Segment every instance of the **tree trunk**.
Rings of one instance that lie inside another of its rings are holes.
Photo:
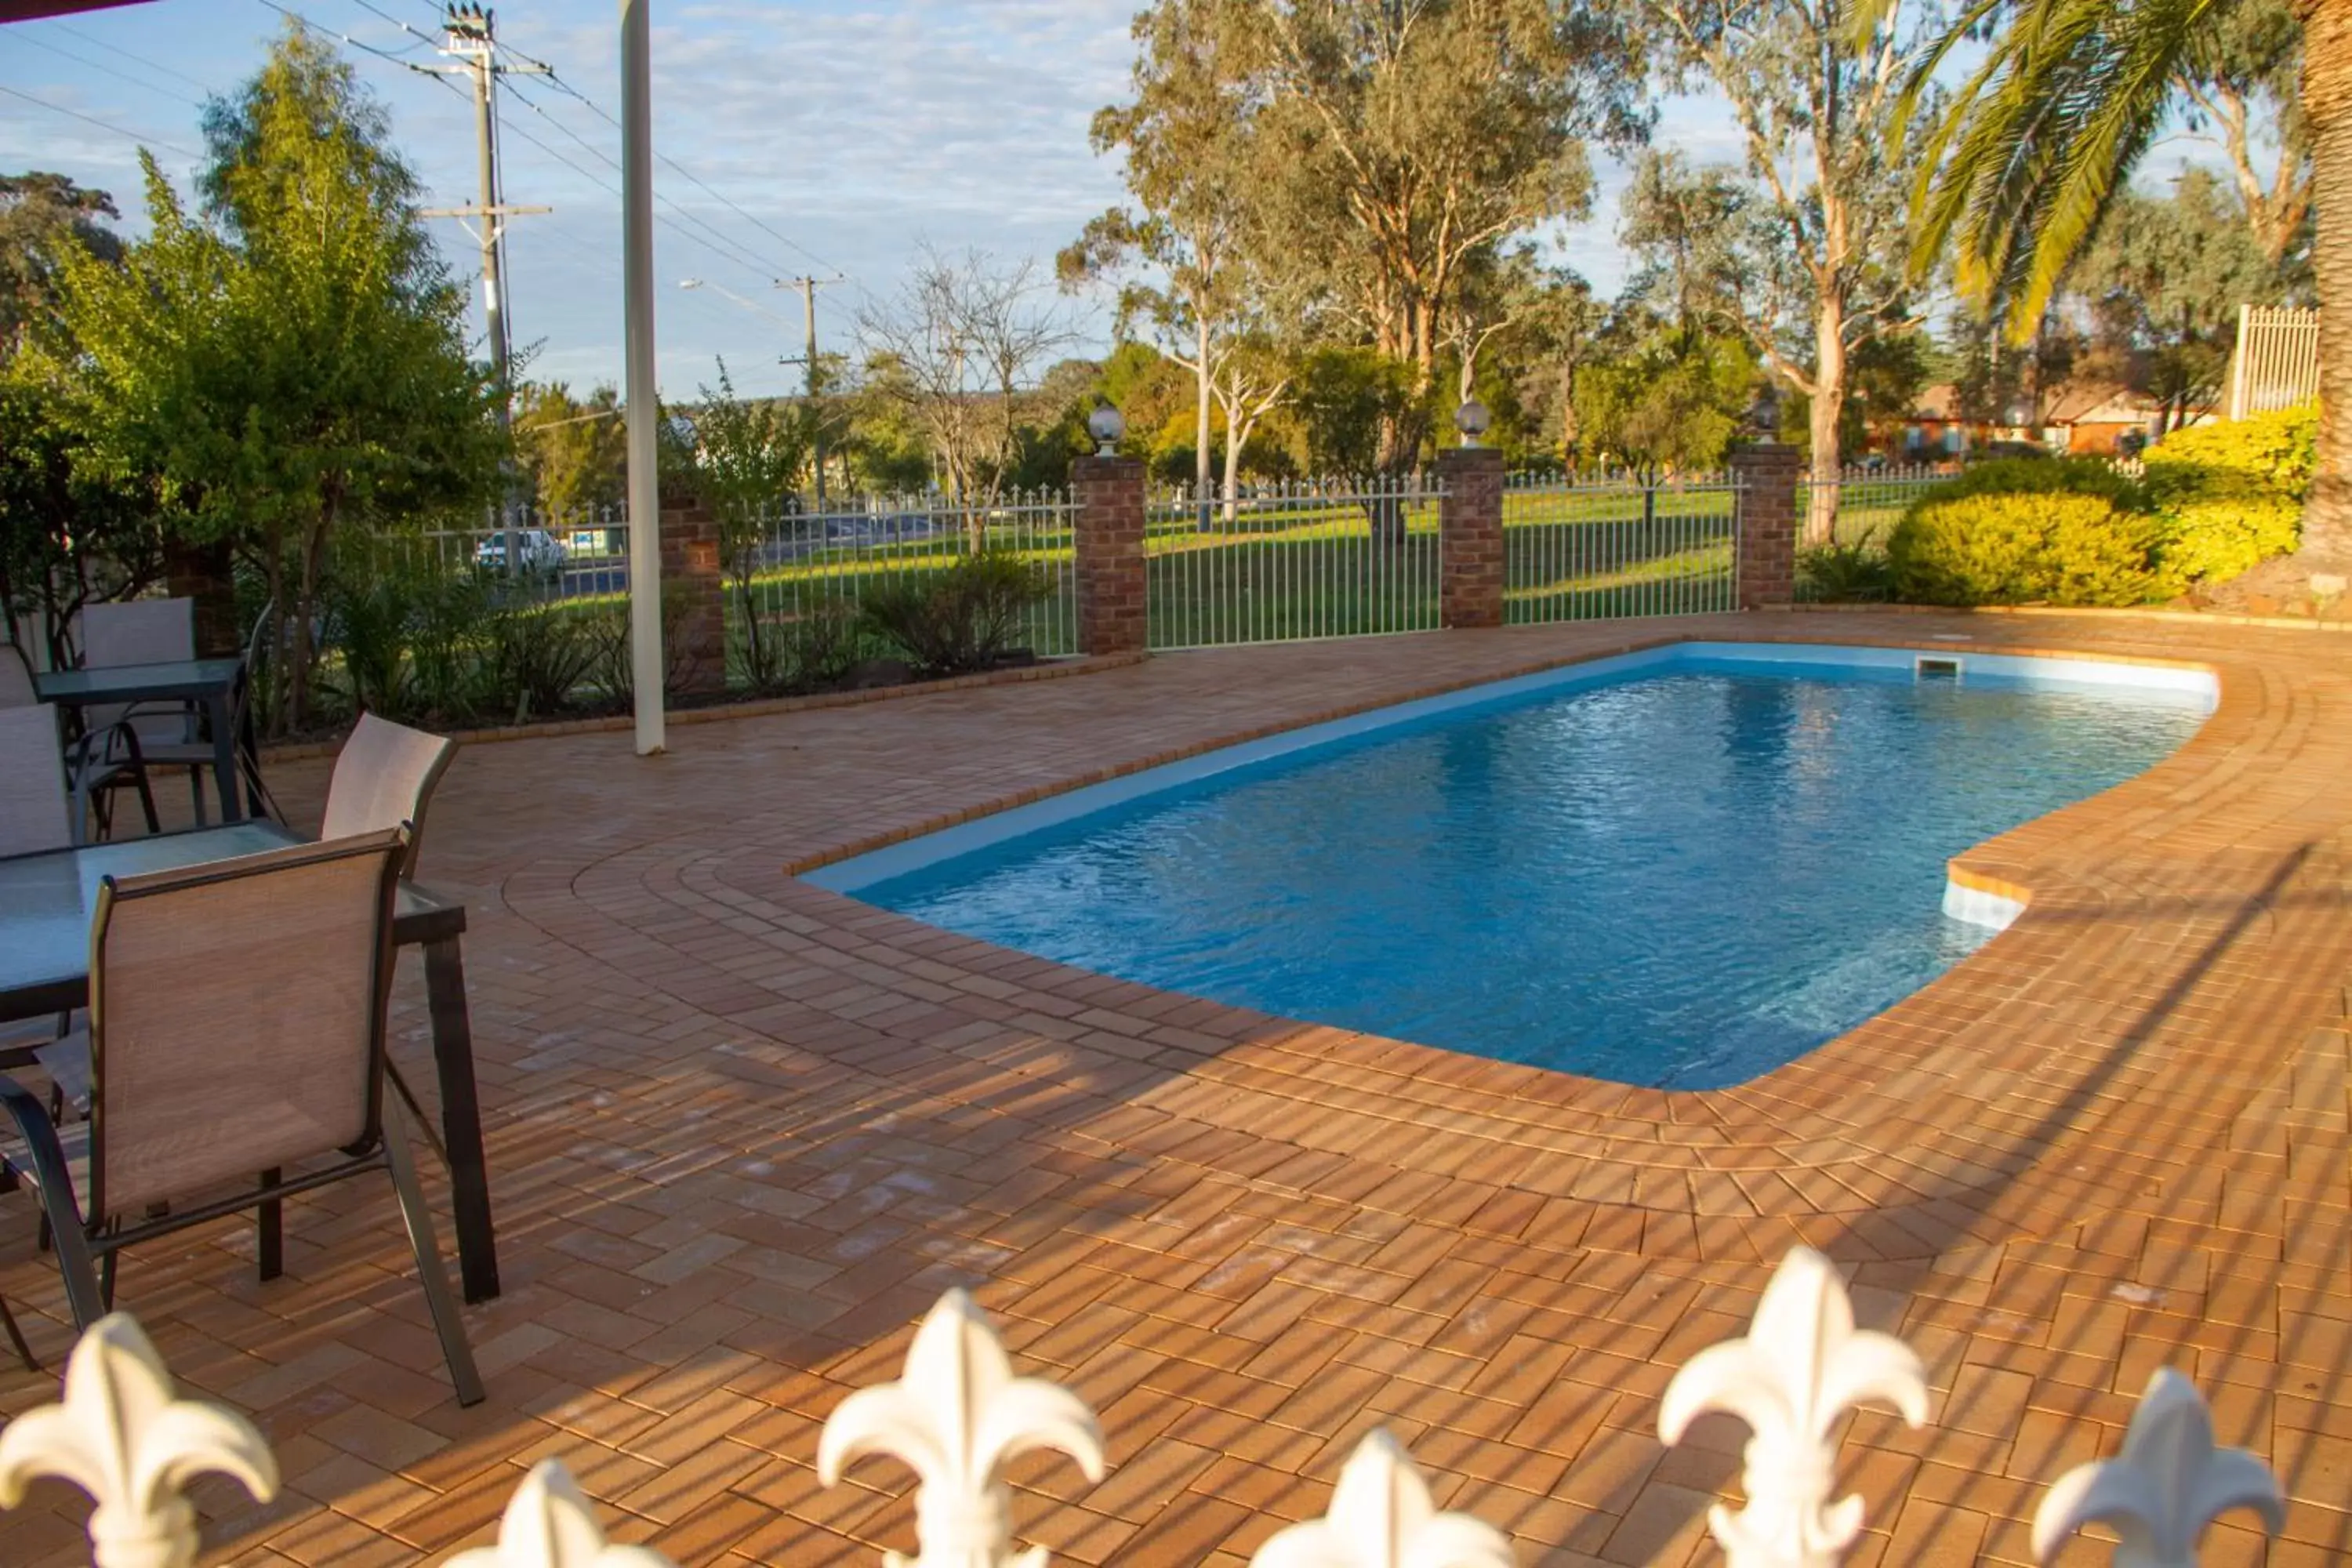
[[[2304,26],[2302,105],[2311,140],[2315,237],[2311,255],[2319,304],[2320,411],[2315,468],[2304,515],[2302,543],[2295,559],[2310,574],[2339,577],[2352,570],[2352,8],[2334,0],[2299,0],[2295,7]],[[2341,591],[2342,583],[2316,585]]]
[[[1196,321],[1196,411],[1195,492],[1196,525],[1199,531],[1207,532],[1212,527],[1213,451],[1211,443],[1213,384],[1209,356],[1209,331],[1205,314]]]
[[[1847,378],[1843,300],[1825,293],[1817,309],[1814,391],[1810,408],[1811,485],[1802,542],[1816,547],[1829,543],[1834,536],[1840,493],[1841,451],[1841,418]]]

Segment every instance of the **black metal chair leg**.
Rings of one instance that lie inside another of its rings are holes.
[[[134,775],[149,834],[160,833],[160,819],[146,771],[142,769]]]
[[[6,1335],[26,1371],[38,1373],[41,1367],[22,1333],[19,1326],[5,1298],[0,1298],[0,1325],[5,1325]]]
[[[276,1200],[266,1200],[257,1205],[256,1212],[257,1268],[258,1279],[265,1282],[280,1278],[282,1274],[282,1204]],[[281,1184],[281,1169],[274,1167],[260,1173],[259,1184],[266,1192]]]
[[[99,1289],[104,1310],[112,1311],[115,1294],[118,1250],[110,1249],[101,1256],[99,1264]]]

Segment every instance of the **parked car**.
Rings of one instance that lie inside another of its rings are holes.
[[[567,563],[568,552],[563,543],[544,529],[530,528],[498,531],[483,539],[476,550],[475,563],[480,569],[503,573],[508,567],[507,552],[509,537],[516,542],[515,551],[521,572],[549,575],[560,571]]]

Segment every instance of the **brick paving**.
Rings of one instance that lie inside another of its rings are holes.
[[[1063,1460],[1021,1460],[1018,1529],[1073,1563],[1237,1565],[1281,1521],[1320,1512],[1339,1460],[1376,1424],[1405,1440],[1447,1503],[1510,1531],[1523,1564],[1679,1563],[1703,1552],[1705,1505],[1734,1489],[1740,1430],[1716,1418],[1673,1453],[1655,1441],[1655,1398],[1674,1365],[1746,1322],[1773,1259],[1802,1239],[1846,1266],[1865,1321],[1906,1334],[1931,1367],[1931,1426],[1866,1413],[1849,1425],[1842,1465],[1871,1510],[1854,1563],[2029,1560],[2025,1528],[2041,1485],[2071,1462],[2112,1449],[2152,1368],[2187,1371],[2213,1402],[2220,1436],[2273,1461],[2292,1499],[2273,1563],[2313,1563],[2352,1546],[2352,1295],[2345,986],[2352,963],[2352,643],[2324,634],[2120,618],[1874,615],[1612,623],[1183,654],[1078,677],[678,728],[668,757],[639,762],[618,733],[469,747],[435,805],[424,874],[475,910],[469,964],[507,1295],[467,1314],[491,1395],[472,1412],[452,1402],[386,1191],[357,1183],[289,1205],[286,1279],[255,1283],[250,1231],[231,1221],[128,1255],[121,1290],[185,1385],[252,1414],[275,1443],[287,1487],[266,1509],[200,1489],[217,1561],[392,1563],[486,1541],[509,1489],[539,1457],[563,1457],[620,1538],[698,1563],[865,1562],[913,1544],[906,1471],[875,1459],[825,1490],[812,1468],[821,1420],[849,1389],[895,1374],[913,1321],[947,1285],[973,1286],[1024,1369],[1066,1381],[1101,1413],[1115,1468],[1092,1489]],[[2032,889],[2027,917],[1951,973],[1843,1038],[1738,1089],[1647,1092],[1256,1015],[1087,974],[926,928],[790,879],[785,868],[1249,734],[1659,638],[1707,635],[2063,649],[2202,661],[2222,676],[2222,707],[2184,752],[2122,788],[1993,840],[1963,858],[1974,879]],[[20,1194],[0,1249],[0,1283],[46,1357],[67,1348],[64,1305]],[[0,1525],[0,1559],[81,1561],[72,1496],[47,1483]],[[404,972],[399,1051],[427,1084],[420,979]],[[324,763],[278,770],[297,820],[316,809]],[[2210,1563],[2265,1556],[2242,1518],[2216,1531]],[[53,1397],[51,1381],[6,1371],[0,1411]]]

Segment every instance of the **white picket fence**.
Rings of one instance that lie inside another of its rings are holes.
[[[1704,1413],[1725,1412],[1748,1424],[1741,1509],[1716,1504],[1707,1523],[1733,1568],[1834,1568],[1866,1522],[1861,1497],[1834,1498],[1838,1435],[1845,1412],[1869,1402],[1892,1405],[1914,1429],[1927,1424],[1930,1395],[1921,1359],[1897,1337],[1856,1328],[1844,1282],[1827,1259],[1801,1246],[1786,1257],[1762,1297],[1748,1335],[1704,1349],[1675,1373],[1660,1402],[1659,1433],[1674,1445]],[[1076,1395],[1046,1381],[1017,1376],[993,1328],[962,1290],[950,1290],[918,1328],[900,1380],[855,1392],[833,1412],[820,1433],[816,1468],[826,1486],[868,1455],[899,1459],[915,1472],[916,1555],[884,1553],[885,1568],[1046,1568],[1044,1547],[1017,1550],[1006,1463],[1026,1452],[1059,1451],[1097,1483],[1109,1467],[1097,1419]],[[278,1488],[276,1464],[261,1434],[234,1412],[176,1397],[171,1377],[132,1317],[119,1312],[91,1326],[71,1355],[61,1403],[29,1412],[0,1432],[0,1507],[16,1507],[32,1479],[57,1477],[95,1499],[88,1533],[97,1568],[188,1568],[200,1551],[198,1521],[184,1489],[200,1473],[225,1473],[265,1502]],[[2117,1535],[2116,1568],[2189,1568],[2207,1524],[2230,1509],[2251,1508],[2273,1535],[2284,1525],[2284,1498],[2270,1470],[2250,1453],[2215,1447],[2209,1411],[2185,1377],[2159,1369],[2138,1404],[2118,1458],[2073,1468],[2046,1490],[2032,1523],[2032,1548],[2045,1563],[2086,1523],[2105,1523]],[[1276,1531],[1252,1554],[1252,1568],[1509,1568],[1513,1556],[1502,1532],[1468,1514],[1437,1510],[1424,1476],[1385,1430],[1366,1436],[1340,1471],[1326,1515]],[[542,1460],[515,1490],[495,1544],[453,1556],[450,1568],[668,1568],[656,1550],[609,1544],[591,1506],[559,1460]]]
[[[2319,315],[2315,310],[2241,306],[2239,329],[2231,361],[2226,417],[2235,421],[2263,412],[2293,407],[2317,398],[2319,388]]]

